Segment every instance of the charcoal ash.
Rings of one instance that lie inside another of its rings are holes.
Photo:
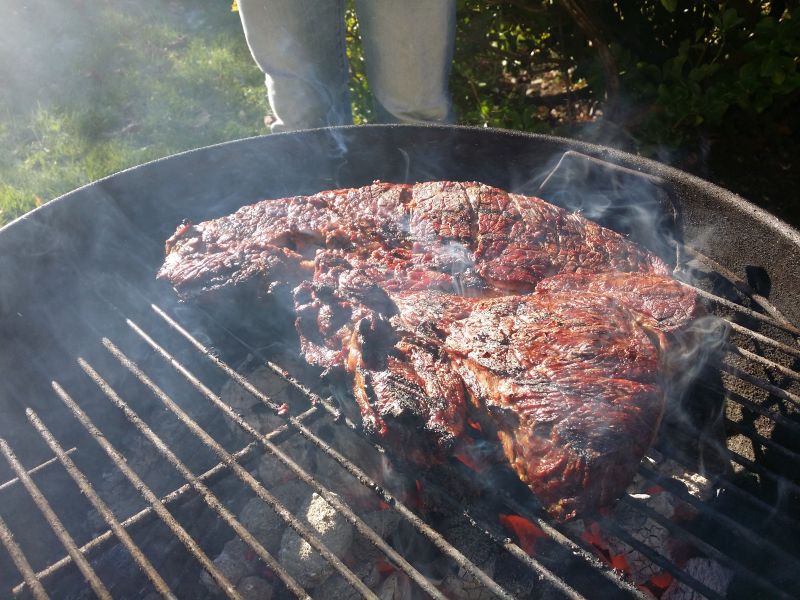
[[[411,580],[405,573],[398,571],[394,571],[385,579],[377,590],[377,594],[380,600],[420,600],[424,597],[416,588]]]
[[[310,426],[311,430],[338,452],[356,465],[373,480],[379,483],[392,494],[402,498],[407,490],[413,483],[404,472],[395,466],[396,457],[389,458],[386,453],[376,451],[375,447],[360,434],[346,427],[327,419],[321,419]],[[376,499],[375,493],[359,482],[347,472],[333,458],[322,452],[316,454],[317,464],[317,476],[323,484],[350,500],[353,505],[366,507],[374,506]]]
[[[712,590],[724,597],[730,583],[733,578],[733,572],[727,569],[714,560],[705,558],[693,558],[688,560],[684,568],[685,573],[702,582]],[[675,579],[662,597],[662,600],[699,600],[705,597]]]
[[[483,535],[461,516],[451,516],[445,518],[441,525],[443,533],[450,543],[466,555],[473,563],[490,577],[495,577],[495,565],[498,559],[498,551],[497,546]],[[449,567],[442,581],[442,588],[450,597],[468,600],[487,600],[495,596],[463,568],[453,563]]]
[[[271,600],[274,592],[273,587],[265,580],[259,577],[253,576],[249,576],[242,579],[238,584],[236,588],[238,592],[244,600]]]
[[[248,546],[236,537],[225,544],[222,551],[213,561],[214,566],[235,586],[246,577],[255,573],[258,559],[253,556]],[[201,581],[208,591],[215,596],[222,595],[222,591],[209,573],[205,570],[201,575]]]
[[[387,509],[368,512],[360,515],[365,524],[384,540],[390,540],[397,530],[402,517],[396,511]],[[376,562],[384,558],[383,552],[356,530],[352,547],[352,557],[359,564]]]
[[[314,590],[314,598],[317,600],[358,600],[362,598],[361,594],[350,585],[342,576],[337,573],[332,575],[325,580],[325,582]],[[358,561],[352,569],[355,575],[369,588],[373,590],[377,589],[382,580],[382,576],[376,562],[372,561]]]
[[[328,549],[337,556],[344,556],[349,549],[353,539],[353,526],[321,496],[315,493],[303,505],[298,516]],[[280,562],[299,584],[306,588],[312,588],[323,582],[333,571],[333,567],[307,542],[292,529],[287,529],[283,536],[279,553]]]
[[[239,513],[238,520],[270,554],[277,557],[282,537],[287,527],[284,520],[267,504],[257,497],[253,497],[247,502]],[[237,537],[232,537],[224,546],[213,562],[234,585],[244,578],[264,572],[267,568],[248,545]],[[277,486],[270,491],[280,503],[292,510],[307,501],[311,492],[303,482],[295,479]],[[208,590],[214,594],[222,593],[208,572],[202,572],[201,579]]]

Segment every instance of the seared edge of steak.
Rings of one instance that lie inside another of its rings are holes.
[[[665,401],[657,378],[660,352],[669,343],[663,332],[675,331],[698,314],[695,293],[665,276],[669,269],[660,259],[616,233],[536,198],[514,195],[480,183],[429,182],[412,185],[376,183],[370,186],[260,202],[222,218],[195,225],[182,225],[166,243],[167,257],[157,276],[170,281],[183,299],[220,302],[233,297],[261,301],[277,289],[294,288],[293,303],[302,354],[311,364],[348,374],[365,431],[399,454],[419,463],[443,460],[465,436],[464,427],[468,417],[482,423],[484,431],[499,438],[508,462],[554,517],[561,519],[611,503],[622,491],[657,431]]]

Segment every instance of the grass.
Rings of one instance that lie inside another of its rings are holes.
[[[15,8],[0,0],[0,81],[6,82],[0,90],[0,226],[37,206],[79,186],[125,168],[180,151],[222,141],[264,133],[263,117],[268,112],[262,75],[250,58],[237,16],[226,1],[185,2],[107,0],[63,3],[35,0]]]
[[[51,199],[109,174],[160,157],[209,144],[266,133],[263,118],[268,113],[263,76],[250,57],[237,15],[231,11],[231,0],[26,0],[0,0],[0,226]],[[486,56],[505,33],[487,37],[485,22],[462,22],[451,84],[460,122],[560,134],[636,151],[638,147],[611,125],[579,114],[566,119],[563,106],[555,108],[521,89],[536,83],[534,71],[525,82],[512,78],[500,62],[489,68]],[[795,224],[800,226],[800,208],[794,193],[800,183],[800,144],[792,131],[776,136],[763,128],[758,117],[751,115],[750,136],[728,133],[701,152],[676,149],[661,151],[657,157],[734,190]],[[348,52],[353,76],[351,86],[356,124],[373,118],[354,12],[348,9]],[[558,84],[559,71],[544,82]],[[585,107],[595,102],[588,96]]]

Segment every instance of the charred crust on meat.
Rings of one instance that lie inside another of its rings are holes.
[[[531,489],[551,516],[561,520],[608,505],[623,491],[658,428],[665,404],[662,375],[676,334],[700,313],[695,292],[670,278],[665,262],[620,234],[536,198],[513,194],[475,182],[425,182],[412,185],[375,182],[369,186],[266,201],[241,208],[231,215],[195,225],[185,222],[165,243],[167,257],[157,276],[171,283],[181,299],[215,306],[291,315],[303,357],[333,381],[346,381],[365,432],[393,452],[419,464],[439,462],[468,442],[495,440],[510,468]],[[464,430],[469,419],[480,425],[480,431]]]

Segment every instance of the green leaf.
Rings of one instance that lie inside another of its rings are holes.
[[[722,30],[727,31],[743,22],[743,19],[739,17],[737,12],[735,8],[730,8],[725,10],[722,16]]]
[[[677,0],[661,0],[661,3],[668,12],[673,13],[677,8]]]

